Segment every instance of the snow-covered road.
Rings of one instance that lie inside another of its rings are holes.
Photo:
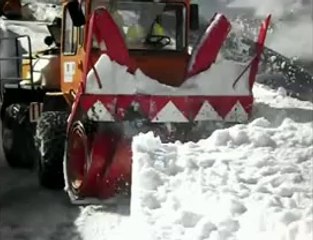
[[[47,191],[39,187],[36,177],[33,173],[26,171],[22,171],[12,170],[6,167],[0,167],[1,182],[0,197],[0,239],[15,240],[21,239],[26,240],[42,240],[46,239],[53,240],[81,239],[74,224],[80,212],[78,207],[71,206],[63,192],[55,192]]]

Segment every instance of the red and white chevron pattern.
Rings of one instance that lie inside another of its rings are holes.
[[[179,97],[153,96],[111,96],[83,95],[80,100],[80,104],[83,110],[87,112],[87,115],[91,120],[101,122],[106,122],[123,121],[125,118],[125,113],[131,108],[140,112],[154,123],[166,123],[170,122],[175,123],[181,123],[207,121],[243,122],[248,120],[252,104],[252,97],[248,96],[240,97],[201,97],[197,96]]]

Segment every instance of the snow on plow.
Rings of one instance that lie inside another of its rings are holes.
[[[73,202],[79,202],[83,199],[91,197],[106,199],[119,194],[128,193],[130,189],[132,157],[131,146],[132,138],[139,133],[151,131],[160,136],[163,141],[179,140],[184,141],[194,140],[210,134],[206,127],[212,122],[233,123],[246,122],[252,110],[253,102],[252,90],[270,19],[270,15],[261,27],[260,34],[256,47],[256,54],[249,62],[242,64],[223,59],[220,50],[231,28],[230,22],[221,14],[216,14],[189,59],[184,69],[185,75],[178,86],[171,86],[160,79],[155,79],[147,74],[138,66],[135,58],[129,51],[119,30],[109,12],[104,8],[99,8],[90,16],[86,46],[86,53],[84,75],[80,90],[76,96],[68,122],[68,140],[64,165],[66,188]],[[100,50],[96,55],[92,52],[93,39],[96,39]]]

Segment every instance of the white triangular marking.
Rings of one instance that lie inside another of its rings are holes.
[[[215,120],[222,120],[222,119],[211,105],[208,101],[205,101],[201,107],[199,111],[194,120],[195,121]]]
[[[189,122],[187,118],[184,115],[175,105],[172,101],[169,101],[162,109],[162,110],[158,112],[156,116],[152,119],[152,122],[156,123],[173,122]]]
[[[110,112],[107,109],[103,104],[102,102],[98,100],[88,111],[87,114],[89,118],[90,119],[94,121],[103,122],[114,122],[114,119]]]
[[[227,122],[243,122],[248,120],[248,115],[246,111],[244,109],[239,101],[237,101],[237,102],[233,107],[230,112],[226,115],[225,120]]]

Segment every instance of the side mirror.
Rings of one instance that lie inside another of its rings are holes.
[[[68,10],[74,26],[76,27],[80,27],[84,25],[85,25],[85,17],[82,9],[78,1],[76,0],[74,1],[70,1],[67,6]]]
[[[54,38],[51,36],[47,36],[44,38],[44,42],[47,46],[51,46],[54,42]]]
[[[199,29],[199,8],[198,4],[190,4],[190,29],[194,31]]]
[[[50,34],[50,36],[47,36],[44,41],[46,45],[51,46],[53,42],[58,48],[61,44],[61,35],[62,19],[58,17],[56,17],[53,21],[53,23],[49,25],[47,25],[48,30]],[[52,43],[51,42],[52,40]]]

